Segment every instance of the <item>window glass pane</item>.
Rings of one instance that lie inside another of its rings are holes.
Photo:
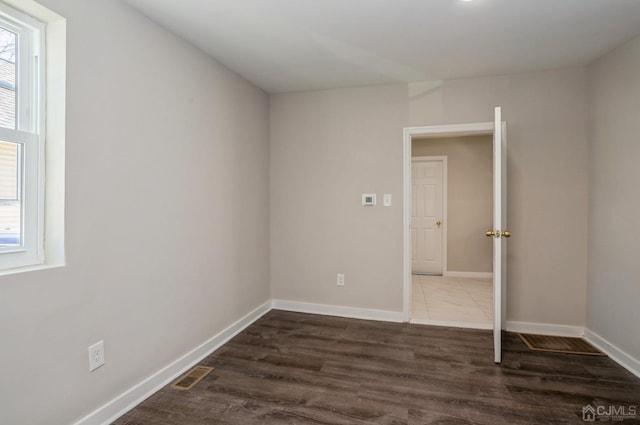
[[[0,27],[0,126],[7,128],[16,129],[16,41],[17,39],[16,34],[4,28]]]
[[[0,141],[0,247],[21,245],[21,223],[22,213],[20,168],[22,152],[21,145],[16,143]]]

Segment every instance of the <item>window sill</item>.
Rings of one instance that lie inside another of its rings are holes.
[[[0,276],[12,275],[17,274],[28,272],[57,268],[67,266],[64,262],[62,263],[47,263],[24,266],[8,269],[0,270]]]

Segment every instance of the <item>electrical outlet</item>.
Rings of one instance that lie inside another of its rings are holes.
[[[337,286],[344,286],[345,284],[345,275],[340,273],[338,274],[337,275]]]
[[[105,364],[104,353],[104,344],[102,340],[95,344],[88,347],[89,359],[89,371],[92,371]]]

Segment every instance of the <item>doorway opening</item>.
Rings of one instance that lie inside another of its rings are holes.
[[[493,293],[492,282],[493,252],[492,241],[485,237],[485,231],[492,227],[493,197],[493,139],[490,134],[478,135],[417,136],[412,138],[411,153],[411,323],[434,324],[484,329],[493,329]]]
[[[493,141],[493,226],[485,232],[485,236],[491,238],[493,245],[493,284],[494,316],[493,327],[494,359],[495,363],[500,363],[502,358],[502,332],[506,326],[506,299],[507,277],[506,271],[507,247],[506,241],[512,234],[507,228],[507,179],[507,155],[506,122],[502,120],[502,108],[497,106],[494,110],[494,122],[468,124],[446,125],[423,127],[409,127],[404,129],[403,144],[403,257],[403,316],[405,321],[409,322],[411,318],[411,291],[412,287],[411,260],[411,189],[412,163],[411,158],[412,140],[420,136],[430,137],[439,136],[492,135]]]
[[[482,236],[485,230],[492,227],[492,215],[493,143],[494,123],[479,123],[443,126],[417,127],[405,129],[405,183],[405,234],[404,259],[405,263],[404,310],[406,320],[417,323],[489,329],[493,329],[493,267],[491,242]],[[469,237],[477,231],[477,237]],[[470,213],[474,215],[470,221]]]

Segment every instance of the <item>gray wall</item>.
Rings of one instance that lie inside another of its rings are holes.
[[[587,324],[588,328],[640,361],[640,310],[638,306],[640,301],[640,227],[637,222],[640,209],[640,168],[637,163],[640,158],[640,36],[598,60],[589,69],[590,132],[589,144],[590,150],[589,171],[590,196],[589,201],[589,266]]]
[[[0,424],[68,424],[90,412],[188,352],[270,298],[269,279],[268,96],[194,48],[117,1],[42,0],[43,4],[68,18],[66,201],[66,239],[67,267],[0,277]],[[106,365],[89,374],[87,346],[104,338]]]
[[[392,85],[276,95],[271,97],[271,275],[273,298],[345,306],[398,311],[402,310],[402,130],[407,124],[406,85]],[[362,193],[377,193],[380,201],[376,207],[361,207]],[[392,193],[393,207],[382,207],[382,193]],[[345,287],[336,286],[336,273],[345,273]]]
[[[494,106],[503,106],[503,117],[507,122],[508,164],[508,226],[513,235],[508,243],[507,319],[517,321],[583,326],[585,319],[587,252],[587,96],[586,92],[587,72],[585,66],[504,76],[445,81],[438,89],[410,98],[410,121],[412,125],[426,125],[492,121]]]
[[[273,298],[397,311],[402,311],[402,130],[405,125],[429,125],[493,121],[493,107],[501,105],[508,124],[509,227],[514,236],[509,240],[508,275],[508,320],[582,326],[585,319],[587,252],[587,136],[586,67],[577,67],[550,71],[506,76],[448,81],[434,90],[409,98],[407,85],[360,88],[274,95],[271,99],[271,283]],[[360,193],[393,193],[394,207],[360,208]],[[347,283],[343,289],[335,286],[335,275],[346,272]]]
[[[447,156],[448,176],[447,219],[447,271],[466,272],[492,272],[493,268],[492,240],[484,235],[485,231],[493,227],[493,182],[493,141],[491,136],[469,136],[441,138],[414,139],[412,145],[412,156]]]

